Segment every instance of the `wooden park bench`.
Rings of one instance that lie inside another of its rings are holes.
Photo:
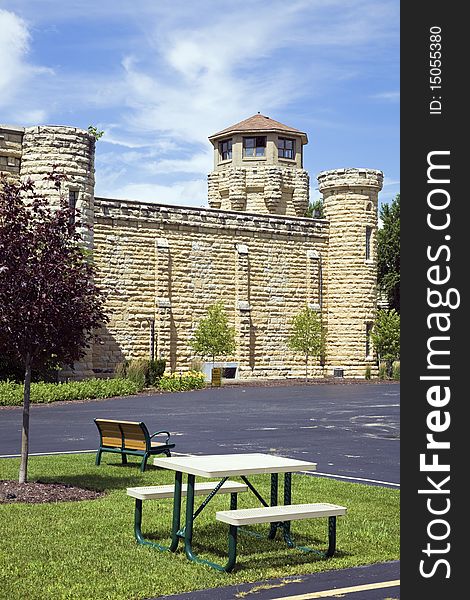
[[[99,465],[101,461],[101,456],[103,452],[119,453],[121,456],[123,464],[127,464],[127,455],[143,456],[140,468],[142,472],[144,471],[149,457],[156,454],[163,453],[167,456],[171,456],[170,450],[176,446],[170,442],[170,433],[167,431],[157,431],[150,435],[146,425],[142,422],[121,421],[105,419],[93,419],[100,433],[100,445],[96,455],[96,465]],[[166,434],[168,438],[163,442],[152,441],[154,437],[161,434]]]

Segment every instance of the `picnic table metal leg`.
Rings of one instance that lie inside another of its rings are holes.
[[[219,571],[231,572],[236,564],[237,540],[237,527],[230,524],[228,541],[229,551],[229,555],[227,563],[223,565],[207,560],[198,557],[193,551],[192,546],[192,542],[194,518],[194,503],[195,475],[188,474],[188,479],[186,505],[186,521],[184,530],[185,552],[188,559],[194,562],[207,565]],[[231,509],[236,509],[237,503],[237,493],[231,493]]]
[[[141,527],[142,523],[142,500],[137,498],[135,501],[134,527],[134,531],[137,542],[143,545],[148,545],[156,548],[162,551],[167,551],[169,550],[173,552],[177,550],[179,539],[178,532],[180,521],[181,505],[182,473],[175,472],[175,489],[173,509],[172,538],[171,545],[167,546],[162,545],[144,538]]]
[[[288,472],[284,474],[284,505],[290,505],[291,501],[292,491],[291,493],[292,485],[292,474]],[[283,536],[285,541],[289,547],[294,547],[294,543],[290,536],[290,532],[291,522],[286,520],[283,524]]]
[[[172,540],[169,549],[171,552],[175,552],[178,547],[180,537],[178,533],[180,527],[181,511],[182,483],[183,473],[176,471],[175,474],[175,484],[174,497],[173,508],[172,531]]]
[[[278,502],[278,473],[272,473],[271,478],[271,506],[277,506]],[[277,523],[270,523],[270,531],[268,537],[270,539],[274,539],[276,535],[277,527]]]

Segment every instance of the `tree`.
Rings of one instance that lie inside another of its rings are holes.
[[[383,227],[378,230],[378,280],[379,290],[385,294],[387,298],[389,308],[400,312],[400,195],[398,194],[390,205],[386,204],[382,205],[380,216],[383,222]]]
[[[222,301],[208,307],[207,316],[200,321],[195,331],[192,339],[190,343],[194,351],[202,356],[210,356],[214,365],[216,356],[223,356],[232,353],[235,349],[235,329],[228,324],[228,321]]]
[[[385,360],[387,376],[391,378],[392,374],[393,361],[400,359],[400,316],[394,308],[390,310],[379,310],[371,334],[371,338],[378,355],[379,363]]]
[[[310,201],[304,217],[315,218],[324,218],[324,213],[323,200],[320,198],[316,200],[311,202]]]
[[[24,391],[21,460],[19,483],[26,483],[29,445],[29,416],[31,375],[33,370],[44,367],[52,361],[69,365],[83,357],[93,336],[92,331],[107,321],[102,307],[104,298],[93,282],[94,269],[87,255],[80,245],[78,212],[70,210],[65,198],[61,198],[59,208],[52,211],[46,198],[36,193],[32,182],[17,184],[2,178],[0,185],[0,354],[23,365]],[[53,180],[60,190],[60,175],[52,174],[49,178]]]
[[[305,376],[307,381],[308,375],[308,361],[311,356],[323,358],[325,346],[325,336],[326,332],[322,326],[321,316],[315,311],[307,306],[293,318],[291,325],[291,331],[288,342],[289,347],[295,351],[302,352],[305,356]]]

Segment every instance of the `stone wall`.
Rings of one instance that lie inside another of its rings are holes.
[[[237,347],[235,355],[226,358],[239,362],[239,376],[300,376],[304,374],[303,356],[288,350],[287,339],[291,319],[306,303],[320,307],[318,257],[327,252],[328,223],[324,221],[204,209],[184,208],[95,198],[95,259],[99,275],[99,283],[108,294],[107,310],[111,320],[102,336],[103,343],[95,347],[93,361],[96,372],[110,372],[121,359],[149,356],[151,320],[155,319],[156,355],[165,358],[172,369],[189,369],[194,358],[189,342],[195,328],[211,304],[221,300],[237,333]],[[320,374],[317,366],[310,372]]]
[[[54,165],[68,177],[63,186],[64,193],[76,192],[84,223],[82,234],[86,246],[93,251],[99,285],[107,293],[107,311],[111,320],[102,334],[102,339],[77,367],[76,376],[110,375],[123,359],[149,357],[153,329],[156,355],[164,358],[173,370],[189,370],[194,357],[189,343],[194,330],[210,305],[221,300],[237,333],[236,353],[226,359],[239,363],[239,377],[303,376],[303,357],[289,350],[287,343],[291,320],[306,304],[320,312],[327,331],[326,365],[324,371],[314,361],[310,375],[332,374],[335,367],[344,369],[344,376],[363,377],[367,367],[376,364],[371,345],[367,345],[367,333],[376,315],[377,233],[377,205],[383,177],[382,172],[369,169],[339,169],[319,173],[319,190],[323,194],[325,219],[303,219],[308,200],[308,173],[297,165],[250,163],[249,169],[227,164],[209,175],[209,210],[98,198],[94,199],[94,138],[86,131],[71,127],[46,126],[23,128],[0,125],[0,170],[15,179],[31,177],[56,206],[58,194],[51,182],[43,180]]]

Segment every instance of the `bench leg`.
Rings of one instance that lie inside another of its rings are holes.
[[[334,554],[336,546],[336,516],[331,516],[333,517],[329,517],[328,530],[328,549],[326,553],[326,557],[330,557]]]
[[[127,455],[123,452],[122,451],[121,456],[122,464],[125,465],[129,464],[128,463],[127,459]]]
[[[146,467],[149,456],[148,452],[147,454],[146,452],[143,458],[141,463],[140,470],[142,472],[144,472]]]
[[[100,465],[101,459],[102,451],[100,448],[97,452],[96,456],[95,463],[96,466]]]

